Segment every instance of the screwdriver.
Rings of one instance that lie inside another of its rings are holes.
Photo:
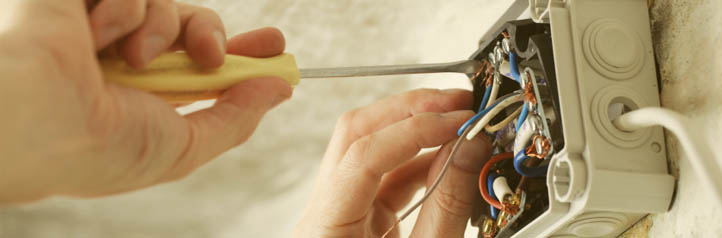
[[[294,56],[290,54],[283,54],[268,58],[259,58],[231,55],[226,55],[224,63],[221,67],[213,69],[204,68],[196,64],[185,52],[163,53],[142,69],[135,69],[126,64],[124,60],[117,58],[101,58],[100,63],[105,80],[125,86],[147,91],[163,98],[170,102],[178,103],[215,98],[226,89],[245,79],[264,77],[275,77],[283,79],[293,86],[298,85],[300,78],[311,79],[389,75],[431,73],[439,73],[443,72],[473,74],[477,72],[481,66],[481,62],[474,60],[464,60],[450,63],[374,66],[328,68],[304,69],[299,69],[296,64]]]

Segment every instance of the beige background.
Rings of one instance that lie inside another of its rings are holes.
[[[442,74],[430,76],[403,76],[388,78],[365,78],[342,80],[304,81],[295,90],[293,99],[267,115],[249,142],[228,152],[184,180],[124,195],[94,200],[52,199],[26,206],[0,210],[0,237],[130,237],[286,237],[296,222],[304,205],[308,201],[312,180],[336,119],[344,111],[367,104],[386,96],[421,87],[466,87],[464,76]],[[464,59],[475,50],[479,38],[507,5],[509,1],[477,0],[396,0],[392,1],[370,0],[285,0],[263,1],[241,0],[191,1],[217,10],[226,24],[229,34],[238,33],[262,26],[277,26],[286,33],[288,52],[295,54],[301,67],[315,67],[407,63],[428,63]],[[708,128],[697,135],[717,140],[722,133],[720,122],[722,96],[716,92],[722,90],[721,51],[716,48],[722,45],[719,11],[722,7],[722,2],[715,0],[658,0],[651,12],[656,46],[663,82],[663,101],[666,106],[690,114],[698,125]],[[684,160],[678,158],[674,140],[670,140],[670,157],[673,162],[674,174],[681,174],[677,200],[669,213],[647,218],[631,236],[645,237],[648,231],[651,237],[715,237],[722,233],[720,223],[722,211],[719,207],[708,207],[711,201]],[[209,104],[205,102],[193,105],[183,110],[193,110]],[[475,237],[470,231],[466,237]]]

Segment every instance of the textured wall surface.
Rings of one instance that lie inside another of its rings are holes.
[[[386,96],[421,87],[465,87],[465,76],[440,74],[432,76],[406,76],[386,78],[363,78],[343,80],[304,81],[296,88],[292,99],[267,115],[249,142],[228,152],[181,181],[124,195],[92,200],[53,199],[23,207],[0,211],[0,238],[51,237],[63,238],[108,237],[138,238],[145,237],[288,237],[309,197],[318,164],[327,144],[336,120],[345,111],[370,103]],[[407,63],[429,63],[465,59],[476,49],[478,40],[507,3],[503,1],[479,0],[396,0],[392,1],[342,0],[279,0],[265,1],[243,0],[190,1],[216,10],[224,21],[230,35],[265,26],[278,26],[287,36],[287,52],[295,54],[300,67],[317,67]],[[198,108],[209,103],[198,103],[189,109]]]
[[[182,181],[123,195],[100,199],[80,200],[57,198],[17,208],[0,210],[0,237],[57,237],[61,238],[108,237],[138,238],[149,237],[287,237],[308,199],[316,169],[337,118],[344,111],[367,104],[386,96],[419,87],[466,87],[464,76],[443,74],[430,76],[404,76],[388,78],[366,78],[326,81],[304,81],[295,90],[293,99],[267,115],[250,141],[228,152]],[[426,63],[456,60],[467,57],[476,49],[477,40],[508,3],[490,0],[396,0],[392,1],[336,0],[283,0],[263,1],[241,0],[196,0],[191,1],[217,10],[226,24],[230,35],[263,26],[277,26],[285,32],[287,39],[287,51],[296,55],[299,65],[303,67],[314,67],[406,63]],[[722,134],[720,123],[722,95],[716,92],[722,90],[722,51],[717,49],[722,43],[719,12],[722,8],[722,2],[715,0],[657,0],[651,11],[657,57],[662,78],[664,106],[692,115],[700,130],[698,135],[717,140]],[[636,237],[673,237],[716,237],[722,234],[722,208],[711,205],[711,197],[700,184],[684,158],[679,157],[675,139],[668,139],[672,171],[679,179],[677,197],[669,213],[649,217],[637,227]],[[206,102],[193,105],[183,110],[194,110],[210,103]]]
[[[667,0],[656,0],[650,12],[656,56],[662,83],[662,105],[687,115],[692,118],[693,135],[708,138],[708,145],[715,149],[721,148],[717,144],[722,136],[722,96],[719,92],[722,88],[722,37],[722,18],[719,13],[722,8],[722,2],[715,0],[689,0],[685,1]],[[678,178],[676,196],[669,212],[664,214],[652,215],[640,222],[639,227],[647,227],[648,232],[636,232],[628,237],[654,237],[666,238],[719,237],[722,232],[722,208],[705,188],[696,173],[692,169],[675,138],[668,137],[667,142],[671,173]],[[722,163],[722,156],[717,155],[717,161]]]

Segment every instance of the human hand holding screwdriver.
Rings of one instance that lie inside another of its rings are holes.
[[[267,28],[236,36],[227,42],[221,21],[211,10],[166,0],[115,0],[83,1],[7,0],[0,7],[0,76],[0,108],[4,109],[0,122],[0,204],[27,202],[54,195],[92,197],[129,191],[181,178],[220,153],[245,141],[252,133],[264,113],[291,96],[291,88],[284,80],[270,78],[246,80],[225,91],[213,107],[181,117],[164,100],[147,93],[104,82],[96,54],[111,47],[131,65],[140,69],[161,52],[184,49],[198,64],[211,68],[223,64],[223,52],[254,57],[267,57],[279,54],[284,50],[284,38],[278,30]],[[416,90],[348,113],[340,119],[323,161],[314,196],[295,232],[297,237],[380,236],[397,220],[395,214],[407,204],[416,190],[432,182],[449,154],[456,129],[473,114],[463,110],[471,107],[471,92],[457,90]],[[445,179],[423,206],[413,232],[414,236],[435,237],[462,237],[476,194],[475,190],[478,173],[490,152],[488,141],[476,139],[462,146]],[[420,148],[442,146],[438,151],[416,156]],[[390,234],[398,237],[398,227]]]
[[[276,29],[266,28],[239,35],[226,42],[224,28],[219,17],[212,10],[166,0],[109,0],[89,1],[79,0],[57,1],[29,0],[9,0],[0,4],[0,99],[3,115],[0,119],[0,192],[0,204],[26,202],[54,195],[90,197],[129,191],[181,178],[224,151],[244,142],[253,132],[263,114],[291,96],[291,87],[283,80],[271,78],[246,80],[225,91],[213,107],[184,116],[178,115],[172,106],[159,98],[144,92],[104,82],[98,64],[97,53],[111,47],[133,67],[141,68],[153,58],[169,50],[185,50],[196,63],[209,68],[221,66],[225,53],[257,57],[268,57],[280,54],[284,49],[284,36]]]
[[[416,191],[425,185],[430,186],[444,165],[455,141],[458,128],[474,114],[464,109],[471,108],[472,93],[464,90],[435,90],[423,89],[388,98],[371,105],[345,113],[338,122],[330,143],[322,161],[315,191],[294,233],[295,237],[380,237],[396,222],[396,214],[408,204]],[[443,179],[437,188],[423,204],[410,237],[462,237],[473,209],[472,204],[479,196],[476,186],[482,165],[491,155],[491,146],[486,137],[477,137],[468,143],[462,144]],[[441,149],[416,156],[422,148],[431,148],[442,145]],[[398,225],[389,233],[389,237],[399,237]]]

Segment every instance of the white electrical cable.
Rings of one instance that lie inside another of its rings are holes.
[[[493,83],[492,82],[492,87],[491,91],[486,107],[488,107],[493,104],[496,100],[499,91],[501,80],[499,77],[499,76],[498,72],[494,72],[494,75],[492,79]]]
[[[513,154],[516,155],[521,151],[524,150],[527,145],[532,138],[535,133],[536,125],[538,125],[538,121],[537,117],[533,116],[528,116],[521,126],[517,132],[514,140],[513,149]]]
[[[518,102],[522,100],[522,96],[512,96],[505,99],[498,104],[482,117],[479,121],[470,131],[466,136],[466,139],[469,140],[473,139],[497,114],[505,108],[514,103]]]
[[[501,201],[502,201],[506,195],[514,193],[512,191],[508,184],[507,179],[504,177],[500,176],[495,179],[494,180],[492,184],[494,194],[500,202]]]
[[[671,110],[660,108],[643,108],[622,115],[613,121],[614,125],[618,128],[625,131],[632,131],[653,126],[661,126],[674,133],[682,146],[693,169],[699,174],[699,178],[710,186],[719,203],[722,204],[722,171],[715,155],[706,142],[699,137],[695,137],[691,136],[688,126],[690,123],[687,117]]]

